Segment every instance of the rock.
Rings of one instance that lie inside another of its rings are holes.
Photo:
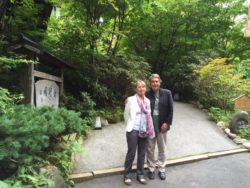
[[[207,109],[202,109],[203,112],[208,113],[210,111]]]
[[[230,130],[234,133],[238,134],[240,129],[242,129],[248,127],[249,125],[248,113],[245,111],[240,111],[236,113],[235,113],[231,121],[230,122],[229,127],[230,125]]]
[[[97,117],[96,118],[95,125],[95,129],[102,129],[101,121],[101,117],[99,116]]]
[[[225,128],[224,131],[228,136],[229,138],[234,139],[238,136],[237,135],[232,133],[231,132],[229,128]]]
[[[197,102],[195,101],[189,101],[188,103],[195,105],[197,105]]]
[[[40,174],[42,174],[46,176],[46,177],[54,182],[53,185],[49,186],[48,185],[44,187],[53,188],[66,188],[67,186],[62,176],[61,177],[61,172],[59,171],[57,167],[53,166],[48,166],[45,168],[41,168],[40,170]]]
[[[223,122],[224,121],[219,121],[217,124],[218,127],[222,128],[226,128],[228,126],[227,123]]]
[[[243,143],[243,146],[249,149],[250,149],[250,141],[247,141]]]
[[[109,125],[108,120],[102,117],[101,118],[101,126],[104,127]]]
[[[234,139],[238,136],[237,135],[233,133],[229,133],[231,134],[228,134],[228,137],[232,139]]]
[[[230,129],[228,128],[227,128],[224,130],[227,135],[231,133]]]
[[[238,135],[237,137],[232,140],[237,144],[242,144],[247,141],[245,140],[247,139],[241,139]]]
[[[201,109],[203,109],[205,107],[201,104],[200,104],[197,106]]]
[[[66,140],[76,140],[76,133],[71,133],[73,134],[70,134],[63,136],[63,139]]]
[[[175,93],[173,98],[175,101],[179,101],[180,100],[180,96],[179,93]]]

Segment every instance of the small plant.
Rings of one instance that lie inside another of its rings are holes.
[[[232,117],[232,112],[223,110],[219,108],[215,107],[211,107],[209,110],[209,116],[213,121],[218,122],[220,121],[229,122],[231,117]]]
[[[243,138],[250,140],[250,126],[244,129],[240,130],[240,137]]]
[[[52,164],[58,167],[62,173],[62,175],[68,185],[73,186],[74,184],[74,182],[73,181],[69,179],[69,175],[72,169],[73,165],[72,159],[72,155],[76,153],[80,153],[84,152],[82,145],[78,144],[77,141],[73,140],[62,140],[61,142],[54,145],[53,146],[53,150],[46,155],[46,160],[47,160]]]
[[[109,108],[105,108],[99,111],[100,116],[101,116],[107,119],[109,123],[116,123],[122,121],[123,121],[123,108],[118,106],[119,107]]]
[[[85,92],[81,92],[81,98],[79,99],[74,98],[76,97],[70,96],[66,96],[66,94],[63,98],[63,101],[61,105],[62,106],[68,109],[78,112],[83,120],[87,126],[92,127],[94,126],[94,121],[97,114],[94,108],[96,104],[95,103],[91,98],[89,94]]]
[[[21,95],[16,95],[10,94],[8,90],[4,88],[0,87],[0,115],[7,113],[13,112],[13,108],[14,104],[19,102],[19,101],[23,99],[23,96]]]

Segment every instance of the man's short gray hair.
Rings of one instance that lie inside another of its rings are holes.
[[[151,83],[151,79],[154,78],[158,78],[161,84],[162,81],[159,75],[160,74],[151,74],[150,78],[149,76],[149,80]]]

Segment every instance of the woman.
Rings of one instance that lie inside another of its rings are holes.
[[[154,137],[154,132],[151,114],[150,105],[150,101],[145,96],[146,89],[146,85],[144,81],[138,80],[136,83],[136,94],[128,98],[127,101],[124,112],[124,116],[126,127],[126,133],[128,149],[125,161],[124,180],[125,185],[131,185],[132,181],[130,175],[131,169],[135,156],[137,148],[137,156],[138,154],[137,163],[137,179],[141,184],[146,184],[146,181],[144,177],[144,167],[145,155],[147,144],[147,137]]]

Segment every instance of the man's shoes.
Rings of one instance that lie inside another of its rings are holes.
[[[154,171],[152,172],[153,171],[148,171],[148,178],[152,180],[155,179],[155,172]]]
[[[163,180],[167,179],[166,178],[166,173],[164,172],[159,172],[158,174],[160,179]]]

